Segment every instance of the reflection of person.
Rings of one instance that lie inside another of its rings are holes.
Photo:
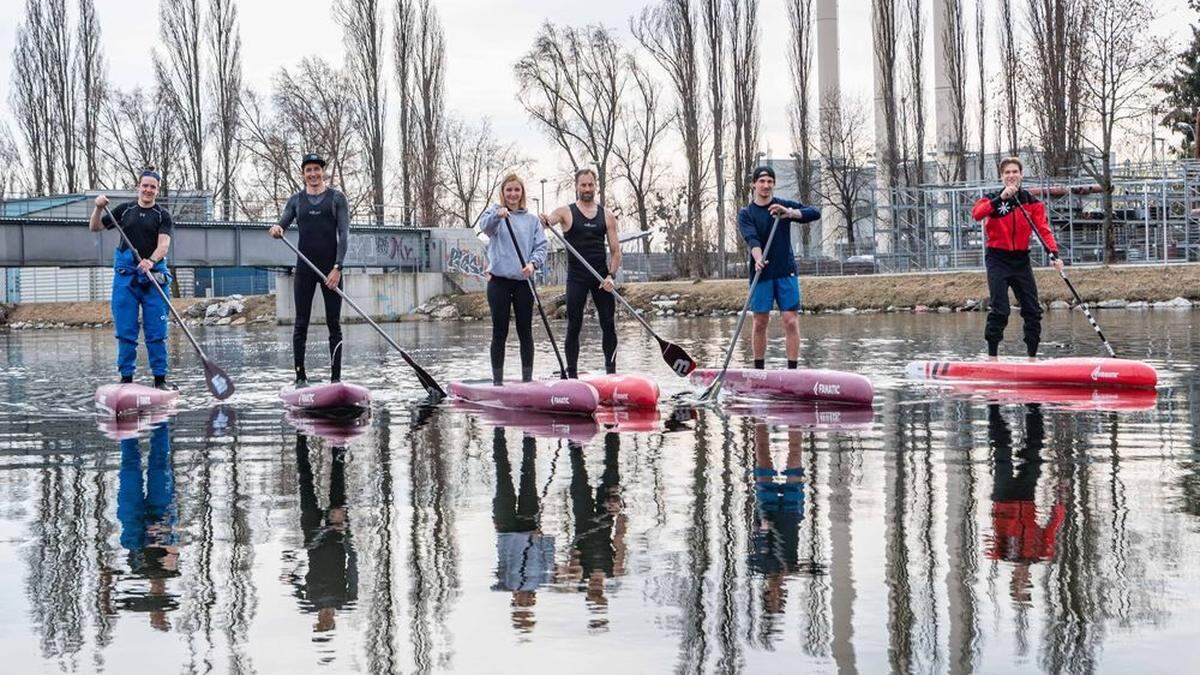
[[[131,576],[149,581],[148,593],[128,593],[118,599],[118,606],[125,611],[148,612],[152,627],[166,632],[170,627],[166,614],[178,607],[177,597],[167,591],[167,579],[180,575],[178,536],[175,529],[178,519],[170,445],[169,423],[165,422],[151,430],[149,451],[144,478],[138,437],[121,440],[121,460],[118,479],[117,517],[121,524],[120,543],[127,550]]]
[[[497,582],[492,589],[512,592],[512,621],[515,629],[527,631],[534,627],[533,608],[538,587],[546,583],[553,564],[554,538],[543,534],[540,527],[540,499],[536,484],[536,440],[528,435],[523,437],[519,485],[519,492],[514,488],[511,465],[508,458],[504,427],[495,427],[493,441],[493,454],[496,467],[496,492],[493,501],[493,518],[497,536]]]
[[[988,558],[1015,563],[1011,590],[1013,599],[1024,602],[1029,600],[1031,587],[1030,564],[1054,558],[1056,534],[1065,519],[1065,509],[1060,499],[1055,501],[1045,527],[1038,524],[1035,494],[1041,471],[1041,452],[1044,441],[1044,426],[1040,406],[1033,404],[1027,405],[1025,415],[1026,430],[1019,465],[1013,462],[1012,434],[1007,423],[1001,414],[999,404],[988,405],[988,429],[994,464],[993,504],[992,511],[994,533],[987,545]]]
[[[627,518],[622,509],[619,466],[619,434],[611,432],[605,435],[604,472],[593,496],[589,483],[582,445],[573,441],[569,442],[572,477],[570,489],[575,530],[570,562],[564,573],[566,578],[580,582],[589,602],[599,606],[606,605],[605,586],[606,579],[623,575],[626,555],[625,535]]]
[[[317,495],[306,436],[298,433],[296,446],[301,524],[308,561],[308,569],[302,584],[294,577],[298,597],[305,601],[303,608],[318,614],[313,632],[325,632],[335,628],[336,611],[357,600],[358,582],[357,558],[351,539],[345,489],[345,447],[333,447],[328,509],[321,509]]]
[[[799,529],[804,516],[805,499],[802,460],[802,432],[788,431],[788,450],[783,471],[776,470],[771,452],[769,426],[764,422],[755,425],[755,461],[754,474],[755,484],[756,520],[749,563],[751,570],[765,576],[764,609],[770,613],[782,613],[784,600],[783,579],[799,570]]]

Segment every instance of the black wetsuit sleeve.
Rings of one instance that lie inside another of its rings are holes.
[[[340,267],[343,263],[348,247],[348,243],[350,220],[349,208],[347,199],[340,191],[335,202],[335,210],[337,226],[337,253],[335,262]]]
[[[294,194],[286,203],[278,224],[281,227],[285,230],[295,221],[297,213],[297,198]]]

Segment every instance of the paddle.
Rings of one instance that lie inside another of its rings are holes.
[[[1059,269],[1058,273],[1067,286],[1092,327],[1106,349],[1110,357],[1116,357],[1115,351],[1104,335],[1090,311],[1073,284],[1066,275],[1064,270]],[[1019,209],[1033,232],[1045,250],[1050,251],[1045,240],[1019,198],[1016,201]],[[1052,261],[1058,258],[1057,254],[1050,252]]]
[[[558,346],[555,340],[539,294],[531,277],[526,277],[526,280],[535,300],[541,318],[550,341],[560,368],[560,379],[568,379],[566,368]],[[504,222],[522,268],[526,267],[526,260],[521,250],[510,222],[509,218],[505,215]]]
[[[691,358],[683,348],[660,337],[639,313],[614,288],[611,292],[622,304],[642,325],[657,341],[663,358],[669,367],[679,376],[685,377],[698,367],[695,360]],[[561,234],[554,227],[547,227],[567,250],[599,281],[603,284],[604,279]]]
[[[710,384],[701,394],[697,400],[703,403],[712,400],[718,395],[729,365],[734,350],[741,332],[754,291],[760,279],[763,270],[768,261],[763,257],[763,268],[756,269],[755,274],[750,285],[747,297],[739,316],[732,339],[727,349],[721,370]],[[769,251],[780,219],[777,215],[773,221],[766,243],[762,250],[765,257]]]
[[[403,359],[413,370],[419,382],[431,399],[440,400],[446,396],[445,392],[433,377],[428,373],[407,353],[340,288],[335,286],[333,290],[379,333],[390,346],[397,350]],[[315,273],[323,279],[327,276],[306,256],[291,242],[285,237],[280,237],[282,241],[295,252],[299,260],[303,262]]]
[[[165,302],[172,315],[185,334],[200,358],[203,365],[206,386],[216,399],[223,400],[231,396],[234,391],[234,383],[223,370],[209,359],[187,327],[183,320],[171,303],[169,297],[153,275],[148,273],[146,275]],[[140,263],[143,259],[107,205],[103,209],[125,243],[133,253],[136,260]]]

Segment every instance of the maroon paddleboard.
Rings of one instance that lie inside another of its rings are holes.
[[[478,404],[500,408],[531,410],[557,413],[592,414],[599,405],[599,394],[593,386],[578,380],[560,380],[523,382],[507,382],[498,387],[486,381],[456,381],[449,384],[450,395]]]
[[[796,401],[823,401],[867,405],[873,401],[874,390],[870,380],[860,375],[841,371],[814,369],[763,370],[754,369],[728,369],[723,384],[723,390],[744,398]],[[690,376],[691,382],[698,385],[705,386],[711,383],[719,371],[714,369],[697,369]]]
[[[170,405],[178,399],[179,393],[175,390],[161,390],[135,383],[102,385],[95,391],[95,403],[98,408],[110,415],[118,417],[133,416]]]
[[[370,391],[359,385],[343,382],[312,384],[301,388],[285,387],[280,390],[280,398],[289,409],[315,413],[336,413],[357,411],[368,408],[371,398]]]

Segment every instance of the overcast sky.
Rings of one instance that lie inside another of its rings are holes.
[[[595,0],[589,3],[542,0],[441,0],[437,3],[446,32],[448,65],[446,79],[449,109],[468,119],[487,115],[501,139],[519,142],[526,155],[539,160],[532,178],[555,178],[565,169],[544,136],[537,131],[513,96],[512,66],[529,47],[537,28],[544,20],[573,25],[602,23],[619,31],[626,46],[634,46],[628,34],[628,19],[649,3],[643,0]],[[332,19],[331,0],[241,0],[239,4],[245,84],[264,91],[278,68],[295,63],[306,54],[317,54],[339,64],[343,56],[341,31]],[[123,89],[152,83],[149,52],[158,42],[158,1],[96,0],[111,83]],[[786,53],[788,34],[783,1],[765,0],[760,4],[761,64],[760,86],[762,149],[769,154],[784,155],[791,151],[785,111],[791,97]],[[840,4],[841,73],[843,93],[867,98],[871,95],[870,0],[843,0]],[[24,0],[0,0],[0,91],[0,114],[11,125],[8,109],[10,67],[16,19],[23,13]],[[1184,0],[1155,0],[1164,16],[1160,28],[1182,37],[1193,18]],[[964,0],[964,13],[973,25],[974,7],[970,0]],[[997,3],[990,0],[986,4],[990,12]]]

